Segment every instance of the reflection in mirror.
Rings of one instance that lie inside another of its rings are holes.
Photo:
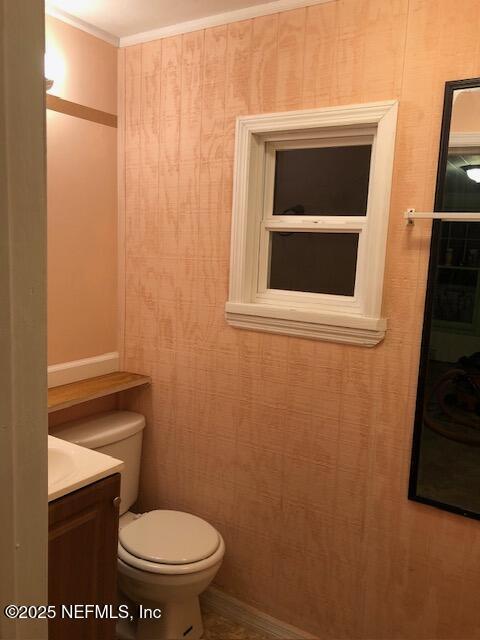
[[[409,498],[474,517],[480,517],[480,222],[447,222],[435,221],[433,231],[422,350],[417,397],[417,407]],[[480,79],[447,83],[435,207],[435,211],[480,212]]]

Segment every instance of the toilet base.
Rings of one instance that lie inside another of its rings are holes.
[[[146,618],[138,619],[135,640],[199,640],[203,634],[203,626],[198,596],[187,600],[170,602],[160,605],[162,612],[161,619]]]
[[[165,573],[144,571],[126,564],[122,559],[118,558],[118,584],[120,592],[139,607],[161,610],[161,619],[140,618],[140,614],[137,614],[135,640],[199,640],[203,633],[203,627],[199,601],[199,595],[205,591],[212,581],[220,566],[223,557],[224,545],[222,540],[221,552],[212,565],[194,572],[172,573]]]

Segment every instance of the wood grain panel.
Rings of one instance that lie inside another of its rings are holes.
[[[278,65],[277,55],[278,27],[279,18],[278,14],[261,18],[254,21],[252,35],[252,49],[250,66],[250,109],[252,113],[273,112],[275,108],[277,71]]]
[[[181,163],[198,163],[200,156],[201,125],[202,113],[203,77],[203,66],[205,33],[202,31],[182,35],[182,80],[181,103],[181,122],[179,155]]]
[[[276,110],[281,111],[300,109],[302,105],[302,91],[305,50],[306,8],[279,14],[278,35],[277,68]]]
[[[224,25],[213,29],[207,30],[205,34],[205,57],[203,71],[201,117],[201,163],[212,162],[220,162],[223,158],[226,75],[225,59],[227,51],[227,29]]]
[[[125,50],[125,60],[124,65],[125,73],[124,124],[124,171],[123,180],[124,184],[125,218],[125,253],[136,255],[141,251],[136,234],[137,223],[140,217],[141,205],[141,166],[141,119],[142,85],[141,77],[142,61],[142,50],[139,45]],[[128,317],[126,317],[126,331],[128,334]],[[126,267],[128,273],[128,261]]]
[[[179,256],[193,256],[197,253],[199,221],[198,215],[200,180],[201,140],[204,42],[205,35],[203,31],[182,35],[181,91],[180,108],[179,157],[180,170],[178,176],[178,223],[183,232],[179,232],[178,239],[178,248]]]
[[[117,66],[117,79],[118,97],[117,101],[118,121],[117,160],[117,266],[117,341],[120,357],[124,354],[125,332],[125,315],[126,311],[125,300],[126,287],[125,283],[126,269],[126,219],[125,196],[125,106],[126,93],[125,86],[126,73],[125,64],[126,53],[124,49],[118,51]]]
[[[233,158],[234,146],[235,119],[241,113],[248,113],[249,111],[251,60],[252,21],[245,21],[228,25],[228,42],[227,53],[225,61],[227,78],[226,79],[225,104],[225,158]]]
[[[162,41],[145,44],[142,49],[141,90],[142,99],[140,114],[140,144],[141,148],[140,163],[140,182],[141,186],[139,198],[140,215],[132,222],[135,227],[135,254],[150,258],[158,254],[158,244],[160,232],[158,210],[159,188],[159,171],[158,167],[159,147],[161,77],[160,72],[162,61]]]
[[[415,1],[410,3],[401,96],[387,263],[387,286],[385,290],[384,307],[391,320],[388,350],[395,368],[406,355],[405,351],[408,345],[408,359],[399,369],[407,386],[407,392],[387,395],[383,417],[375,431],[375,455],[371,469],[376,481],[370,496],[365,540],[368,546],[378,547],[384,559],[383,567],[371,561],[366,564],[367,585],[364,627],[366,636],[383,637],[395,634],[400,624],[405,637],[436,638],[478,638],[480,633],[477,615],[464,608],[462,595],[477,587],[479,575],[467,574],[464,567],[471,564],[463,540],[474,535],[476,527],[461,519],[432,509],[425,509],[404,501],[404,488],[409,466],[409,438],[405,438],[405,430],[411,433],[413,423],[414,399],[430,237],[430,223],[406,237],[401,232],[400,212],[407,202],[414,201],[432,209],[443,97],[443,85],[446,80],[479,75],[479,43],[475,39],[480,17],[472,2],[467,2],[461,7],[472,20],[462,20],[451,3],[442,2],[434,7],[431,2]],[[380,607],[380,594],[383,590],[385,608]],[[379,427],[386,424],[386,432]]]
[[[152,400],[123,398],[123,405],[145,411],[149,424],[142,488],[142,509],[164,506],[189,510],[212,521],[226,539],[228,553],[216,583],[243,600],[323,638],[424,640],[480,638],[480,628],[474,598],[480,587],[480,541],[477,523],[407,501],[409,459],[430,230],[427,222],[406,233],[401,211],[408,206],[432,207],[444,82],[450,79],[480,75],[479,13],[477,0],[465,0],[461,8],[447,0],[338,0],[161,41],[158,201],[160,239],[158,257],[148,256],[148,244],[135,243],[137,255],[127,258],[126,359],[131,369],[152,371]],[[391,99],[400,100],[383,306],[389,324],[385,341],[374,349],[307,341],[281,336],[235,330],[225,324],[223,310],[227,289],[235,124],[237,115]],[[125,103],[132,115],[125,125],[127,179],[133,187],[126,199],[133,243],[147,209],[138,205],[138,189],[149,188],[148,176],[137,170],[144,143],[136,133],[139,112],[149,104],[138,79],[142,51],[135,47],[127,51]]]
[[[178,230],[179,139],[181,126],[180,111],[182,73],[181,61],[182,57],[182,37],[168,38],[162,41],[162,58],[159,136],[159,192],[158,211],[160,232],[159,237],[159,252],[164,257],[177,258]]]
[[[331,102],[331,90],[334,80],[334,63],[336,52],[336,29],[338,9],[338,3],[331,3],[326,6],[324,11],[318,11],[319,7],[315,6],[308,7],[306,17],[303,85],[302,89],[303,97],[303,107],[308,108],[319,106],[329,106]]]

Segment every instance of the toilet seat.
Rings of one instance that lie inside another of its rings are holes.
[[[154,510],[132,520],[119,530],[118,557],[126,564],[142,571],[163,574],[186,574],[201,571],[212,566],[224,556],[224,544],[220,535],[210,524],[194,515],[178,511],[162,510]]]
[[[216,552],[211,556],[203,560],[196,562],[182,565],[162,564],[140,559],[130,554],[119,544],[118,547],[118,557],[121,562],[131,568],[148,573],[166,575],[180,575],[191,574],[203,571],[212,567],[221,561],[225,552],[225,545],[223,540],[220,535],[220,543]]]

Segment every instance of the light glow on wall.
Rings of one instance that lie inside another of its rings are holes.
[[[60,51],[54,45],[47,44],[47,49],[45,54],[44,69],[45,78],[53,81],[53,85],[51,89],[57,94],[63,85],[64,83],[66,72],[66,67],[65,60]]]

